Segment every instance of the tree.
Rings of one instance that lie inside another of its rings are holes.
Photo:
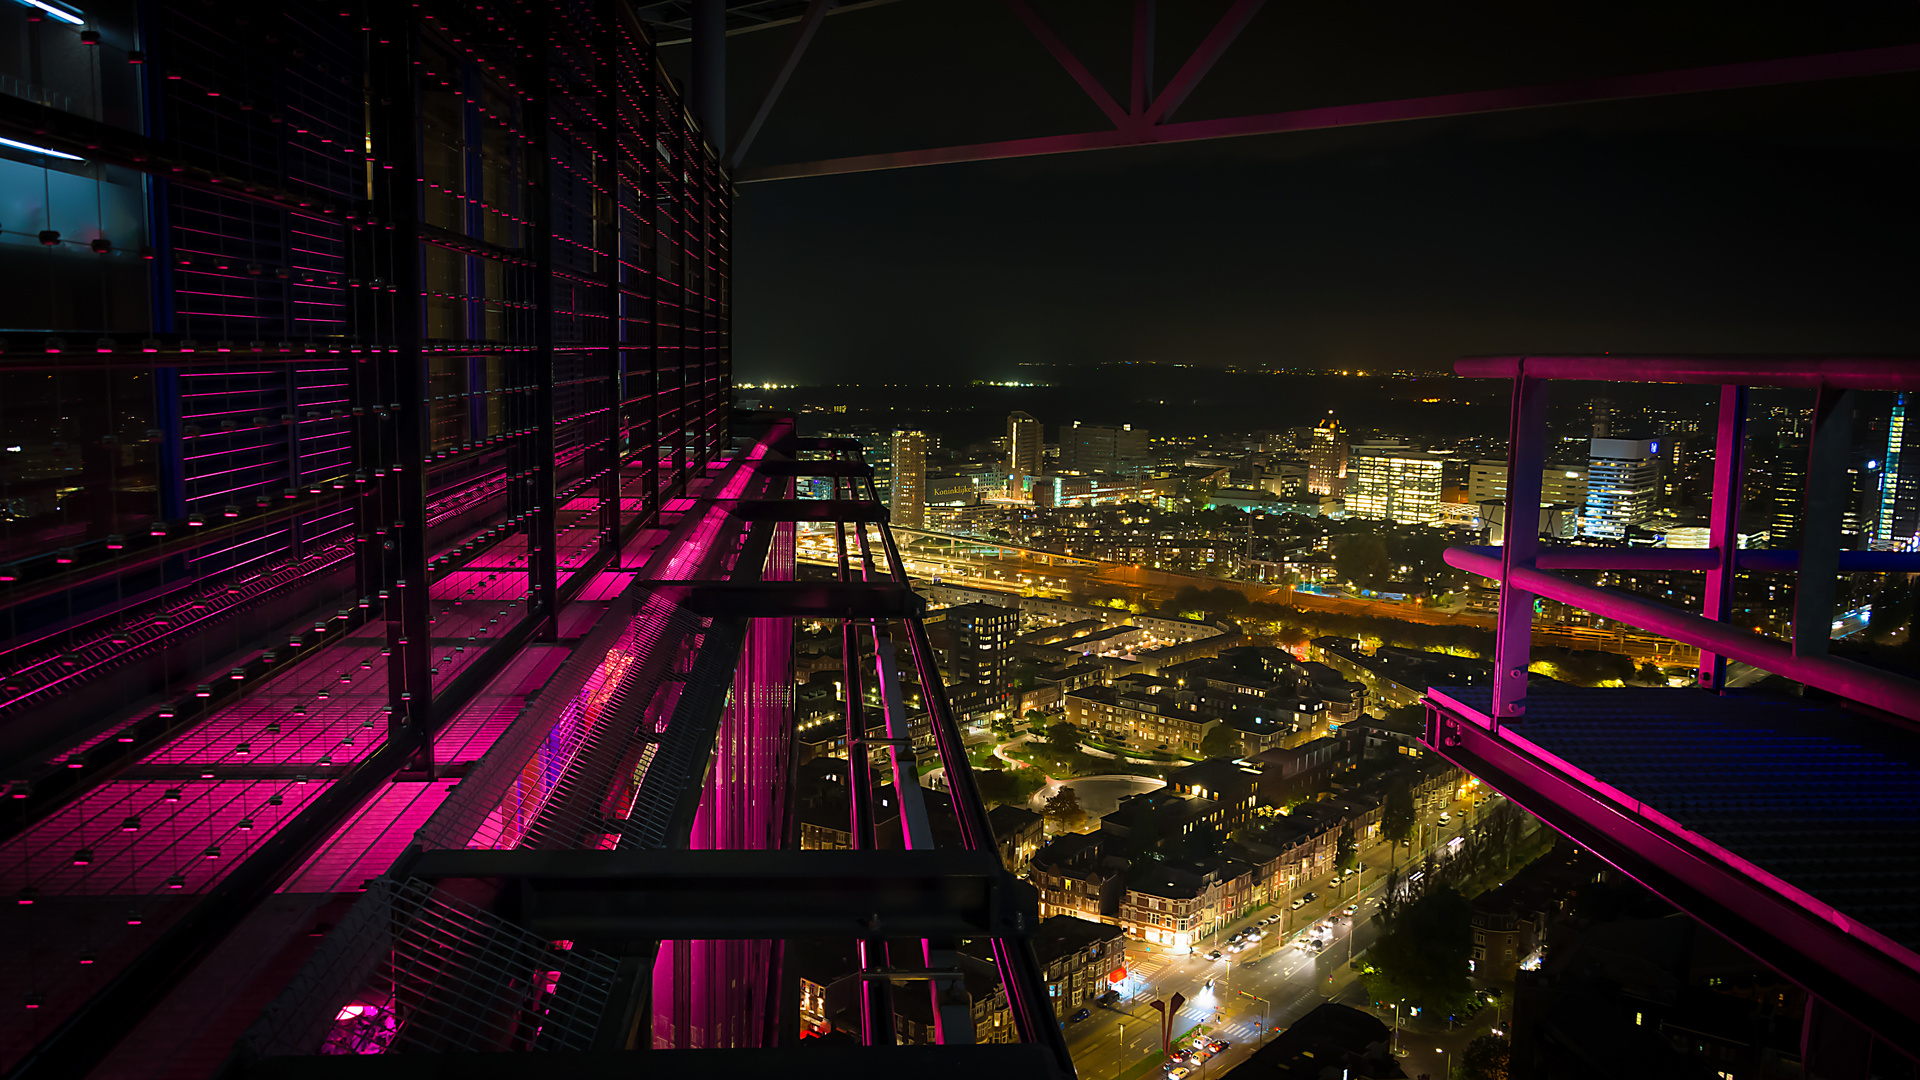
[[[1022,718],[1030,724],[1034,724],[1045,725],[1048,718],[1046,713],[1038,709],[1027,709]]]
[[[1043,817],[1056,823],[1060,832],[1075,831],[1085,820],[1086,812],[1079,802],[1076,791],[1070,786],[1063,786],[1045,804],[1042,811]]]
[[[1471,949],[1471,905],[1458,891],[1437,888],[1397,908],[1384,918],[1384,931],[1371,951],[1374,969],[1366,974],[1368,988],[1376,1000],[1395,1002],[1403,1000],[1439,1019],[1467,1005],[1471,997],[1468,965]]]
[[[1509,1080],[1510,1068],[1511,1044],[1506,1037],[1484,1035],[1476,1038],[1467,1045],[1461,1057],[1461,1068],[1467,1080]]]
[[[1238,756],[1242,748],[1239,732],[1223,721],[1206,733],[1201,742],[1200,751],[1204,758],[1222,758]]]
[[[1063,721],[1047,726],[1046,737],[1049,743],[1056,748],[1063,751],[1076,749],[1079,742],[1079,728],[1070,722]]]
[[[1348,870],[1357,864],[1359,848],[1353,818],[1348,818],[1345,822],[1338,843],[1335,864],[1335,869]]]
[[[1389,559],[1385,544],[1379,535],[1368,532],[1351,534],[1337,538],[1333,548],[1336,572],[1344,579],[1363,588],[1376,588],[1389,578]]]
[[[974,778],[982,800],[989,805],[1008,804],[1017,804],[1022,801],[1020,791],[1022,786],[1016,777],[1011,774],[996,760],[984,768],[974,770]]]
[[[1416,820],[1416,812],[1410,778],[1402,773],[1395,776],[1384,794],[1382,810],[1382,834],[1395,846],[1409,843]]]

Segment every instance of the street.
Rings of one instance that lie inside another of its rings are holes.
[[[1158,1077],[1161,1072],[1145,1063],[1160,1060],[1161,1015],[1149,1005],[1178,993],[1187,998],[1171,1030],[1175,1037],[1200,1024],[1209,1024],[1209,1035],[1232,1043],[1224,1053],[1194,1069],[1192,1076],[1216,1075],[1254,1053],[1261,1041],[1330,999],[1365,1009],[1368,995],[1348,962],[1371,946],[1378,936],[1377,899],[1391,860],[1388,845],[1376,841],[1359,852],[1365,870],[1336,886],[1331,875],[1302,885],[1319,897],[1296,911],[1285,905],[1258,908],[1201,941],[1192,955],[1175,957],[1160,947],[1129,944],[1128,979],[1113,1009],[1093,1009],[1090,1019],[1067,1025],[1068,1039],[1081,1077],[1120,1080]],[[1418,864],[1429,851],[1440,850],[1469,823],[1471,804],[1457,803],[1445,808],[1453,817],[1448,827],[1437,825],[1438,810],[1423,808],[1418,829],[1429,843],[1402,849],[1399,865]],[[1334,917],[1325,948],[1317,953],[1290,943],[1301,932],[1356,902],[1359,910],[1354,918]],[[1231,933],[1277,914],[1283,919],[1264,928],[1268,937],[1240,954],[1224,951]],[[1468,1027],[1451,1038],[1418,1037],[1427,1057],[1439,1062],[1434,1046],[1459,1051],[1470,1036]],[[1413,1067],[1423,1051],[1409,1041],[1408,1076],[1427,1070],[1441,1077],[1437,1067]],[[1219,961],[1206,958],[1216,948],[1224,954]]]

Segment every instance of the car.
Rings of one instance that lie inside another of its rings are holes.
[[[1357,914],[1358,908],[1358,903],[1350,904],[1344,909],[1344,914],[1351,917]]]
[[[1216,961],[1222,959],[1223,954],[1217,949],[1207,953],[1207,959]]]
[[[1317,892],[1309,891],[1301,898],[1307,901],[1313,901],[1318,899]]]
[[[1196,1049],[1189,1055],[1191,1060],[1197,1062],[1204,1062],[1213,1056],[1211,1051],[1206,1049]]]
[[[1451,819],[1450,813],[1443,811],[1439,816],[1438,820],[1441,825],[1446,825],[1450,823]]]
[[[1070,1018],[1072,1022],[1079,1022],[1088,1019],[1091,1015],[1091,1010],[1087,1008],[1082,1008],[1076,1012]]]
[[[1184,1065],[1175,1065],[1169,1068],[1166,1075],[1172,1080],[1182,1080],[1192,1071]]]
[[[1301,897],[1295,899],[1290,906],[1292,910],[1297,910],[1304,906],[1307,901],[1305,897]]]
[[[1232,1045],[1230,1041],[1222,1039],[1211,1040],[1210,1047],[1216,1054],[1224,1050]]]

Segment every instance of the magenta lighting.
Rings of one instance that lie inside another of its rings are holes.
[[[1703,550],[1544,547],[1532,513],[1508,513],[1500,547],[1447,549],[1447,563],[1500,583],[1492,685],[1429,687],[1425,743],[1792,980],[1808,993],[1807,1032],[1845,1024],[1855,1035],[1844,1051],[1808,1034],[1801,1049],[1809,1068],[1875,1047],[1912,1046],[1920,1027],[1920,946],[1904,919],[1882,902],[1885,874],[1907,872],[1906,857],[1865,853],[1851,846],[1859,835],[1909,835],[1920,828],[1920,679],[1845,653],[1838,583],[1844,576],[1920,573],[1920,554],[1901,544],[1844,550],[1841,541],[1855,420],[1867,392],[1920,389],[1920,357],[1527,356],[1463,359],[1458,374],[1511,382],[1507,504],[1530,507],[1540,503],[1548,395],[1557,379],[1717,386],[1712,502]],[[1535,598],[1551,600],[1700,649],[1694,686],[1582,689],[1531,677]],[[1739,516],[1749,477],[1749,388],[1795,388],[1811,400],[1794,547],[1743,548]],[[1791,621],[1782,635],[1734,623],[1734,590],[1741,577],[1773,576],[1792,593]],[[1590,571],[1704,576],[1703,602],[1698,613],[1575,576]],[[1798,684],[1798,694],[1766,693],[1731,677],[1733,661]],[[1595,437],[1596,455],[1616,441]]]

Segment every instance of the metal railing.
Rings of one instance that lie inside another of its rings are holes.
[[[1491,720],[1495,728],[1524,718],[1534,597],[1554,600],[1700,647],[1699,685],[1724,689],[1727,659],[1739,660],[1906,719],[1920,722],[1920,682],[1827,653],[1838,572],[1920,572],[1920,552],[1841,552],[1839,544],[1849,433],[1858,390],[1920,391],[1920,359],[1865,357],[1526,356],[1461,359],[1455,367],[1463,377],[1511,379],[1507,504],[1502,547],[1498,549],[1455,547],[1446,551],[1448,564],[1500,582]],[[1546,451],[1547,384],[1555,379],[1719,385],[1720,394],[1708,549],[1683,551],[1540,548],[1535,515],[1511,510],[1539,504]],[[1742,498],[1744,437],[1749,386],[1811,388],[1818,393],[1809,445],[1802,547],[1798,550],[1738,550],[1738,518]],[[1793,636],[1790,643],[1728,624],[1735,574],[1742,569],[1795,573]],[[1699,616],[1615,589],[1583,584],[1550,571],[1557,569],[1705,571],[1704,608]]]

